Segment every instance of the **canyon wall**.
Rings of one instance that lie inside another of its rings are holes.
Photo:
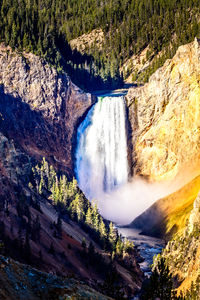
[[[200,46],[199,42],[196,38],[194,42],[180,47],[173,59],[166,61],[163,67],[157,70],[151,77],[148,83],[143,86],[135,88],[130,88],[126,98],[129,111],[129,119],[131,126],[132,136],[131,138],[134,149],[132,153],[132,157],[134,172],[144,176],[153,181],[172,179],[181,171],[186,171],[186,166],[189,166],[193,173],[198,174],[200,165],[200,75]]]
[[[174,238],[170,241],[168,243],[166,247],[160,256],[164,257],[171,272],[176,281],[179,293],[181,291],[185,294],[186,291],[189,290],[193,297],[190,299],[198,299],[198,297],[195,298],[194,295],[199,296],[200,284],[199,267],[200,269],[200,224],[199,220],[200,214],[200,194],[198,194],[195,200],[187,223],[183,232],[174,236]],[[155,266],[157,261],[160,257],[157,257],[154,263]]]
[[[76,141],[76,128],[90,107],[97,99],[90,94],[85,93],[71,82],[70,78],[64,73],[59,73],[42,59],[32,54],[18,53],[14,52],[8,47],[1,45],[0,48],[0,130],[10,141],[10,139],[26,153],[39,160],[44,156],[54,166],[63,170],[71,177],[73,174],[73,152]]]

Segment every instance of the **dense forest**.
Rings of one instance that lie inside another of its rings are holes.
[[[152,65],[142,74],[135,74],[134,79],[140,81],[146,81],[152,72],[161,65],[165,60],[173,55],[179,45],[192,41],[199,34],[200,25],[198,17],[200,9],[200,2],[195,0],[92,0],[23,0],[0,0],[0,40],[14,48],[33,52],[44,57],[60,71],[65,70],[70,74],[75,82],[89,90],[95,89],[121,86],[123,82],[123,76],[129,76],[128,71],[124,74],[120,74],[120,68],[126,60],[149,45],[147,58],[150,59],[161,51],[161,53]],[[72,51],[68,43],[72,39],[89,32],[96,28],[103,28],[105,39],[102,49],[98,49],[94,44],[82,55],[76,51]]]

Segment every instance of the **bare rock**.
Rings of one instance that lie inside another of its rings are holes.
[[[45,156],[50,163],[66,171],[69,175],[73,175],[73,164],[72,160],[76,139],[76,129],[82,118],[91,106],[97,99],[90,94],[85,93],[71,82],[70,78],[65,73],[59,74],[54,68],[50,66],[42,59],[30,53],[19,54],[13,51],[8,47],[1,45],[0,50],[0,130],[7,138],[13,139],[15,143],[19,144],[25,152],[39,160]]]
[[[187,165],[192,165],[194,169],[199,169],[200,158],[199,154],[200,146],[200,79],[199,75],[200,71],[200,47],[199,42],[196,38],[194,42],[180,47],[173,59],[167,60],[163,67],[157,70],[151,77],[148,83],[141,87],[130,89],[126,98],[129,109],[129,119],[131,124],[132,136],[132,142],[134,146],[133,157],[135,164],[135,172],[147,177],[151,180],[164,180],[175,177],[177,173]]]

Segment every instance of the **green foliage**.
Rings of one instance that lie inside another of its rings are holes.
[[[179,299],[179,300],[183,299],[182,297],[178,297],[173,289],[173,285],[172,276],[169,271],[169,267],[167,266],[165,261],[162,257],[158,262],[156,267],[153,271],[146,287],[144,287],[144,291],[141,297],[141,299],[147,300],[154,300],[158,298],[158,299],[163,300],[174,300]]]
[[[164,54],[155,61],[145,72],[140,74],[137,80],[146,81],[155,69],[162,65],[166,58],[171,57],[179,45],[192,41],[194,37],[199,35],[200,23],[199,19],[200,5],[199,0],[175,0],[171,1],[155,0],[88,0],[86,5],[85,0],[68,1],[64,0],[38,0],[8,0],[0,0],[0,40],[14,48],[33,52],[44,57],[60,71],[67,70],[75,82],[88,89],[119,86],[124,82],[119,70],[126,60],[149,45],[149,50],[146,58],[151,58],[162,50]],[[71,51],[67,41],[98,28],[103,28],[105,40],[101,48],[97,48],[95,41],[86,51],[87,56],[81,55],[76,51]],[[135,80],[138,74],[133,74]]]
[[[200,290],[200,276],[199,274],[195,282],[196,283],[192,282],[190,289],[190,290],[187,291],[185,297],[185,299],[183,300],[199,300]]]
[[[111,244],[114,244],[116,241],[117,237],[117,233],[114,227],[112,222],[110,222],[109,227],[109,233],[108,237]]]
[[[33,173],[33,180],[29,183],[29,187],[42,196],[47,197],[53,203],[60,213],[68,214],[69,217],[80,224],[84,229],[90,233],[93,239],[103,247],[112,252],[115,248],[117,256],[122,256],[122,254],[127,253],[133,248],[133,244],[126,239],[123,241],[112,223],[103,219],[98,210],[97,205],[95,202],[90,203],[79,189],[75,178],[69,182],[64,174],[58,175],[51,165],[50,167],[44,158],[41,165],[37,165],[32,169]],[[55,237],[61,237],[62,233],[62,221],[60,215],[58,216],[57,224],[52,224],[52,229],[56,228]],[[18,213],[21,217],[25,213],[30,216],[26,206],[24,206],[25,201],[22,197],[21,203],[19,200],[19,206]],[[38,234],[40,229],[38,217],[33,223],[33,227],[38,229]],[[39,241],[39,236],[36,237]]]
[[[154,267],[157,263],[158,260],[159,262],[161,258],[165,260],[170,268],[171,273],[175,278],[178,285],[186,278],[192,278],[195,271],[195,266],[193,270],[193,268],[197,263],[199,259],[198,254],[198,249],[200,241],[200,229],[199,222],[194,223],[192,229],[191,226],[187,221],[184,232],[175,235],[171,241],[167,245],[165,249],[163,249],[162,254],[156,257],[154,263]],[[185,298],[180,295],[180,299],[190,300],[194,300],[199,299],[200,287],[200,276],[196,273],[195,276],[197,275],[197,279],[192,283],[190,288],[188,291],[184,291]]]

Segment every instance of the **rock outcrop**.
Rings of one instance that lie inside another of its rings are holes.
[[[84,34],[70,41],[69,43],[73,51],[75,49],[83,55],[87,53],[85,52],[90,52],[90,49],[95,46],[98,50],[101,50],[105,41],[105,36],[103,31],[100,27],[100,29],[95,29],[90,32],[91,33]]]
[[[112,299],[96,291],[83,283],[68,277],[63,278],[52,274],[48,274],[40,271],[29,266],[21,264],[11,259],[0,256],[0,282],[1,286],[0,293],[0,298],[5,300],[20,299],[35,299],[33,300],[42,299],[86,299],[107,300]]]
[[[65,171],[71,176],[73,173],[73,153],[76,140],[76,129],[82,118],[91,106],[97,99],[91,95],[85,93],[72,83],[70,79],[65,73],[59,74],[54,68],[49,66],[44,60],[32,54],[26,54],[24,53],[18,54],[14,52],[8,47],[1,45],[0,50],[0,131],[9,139],[11,139],[23,149],[26,153],[39,160],[44,156],[53,165]]]
[[[9,180],[15,184],[16,184],[21,180],[26,181],[26,177],[30,174],[32,166],[34,162],[32,158],[25,154],[18,148],[14,144],[13,140],[8,140],[7,136],[6,138],[0,131],[0,174],[1,174],[0,178],[0,182],[2,181],[4,177],[9,179]]]
[[[126,98],[129,109],[129,117],[132,129],[132,141],[134,148],[133,154],[133,159],[135,167],[135,172],[147,177],[151,180],[164,180],[172,178],[183,169],[187,165],[193,166],[193,170],[199,170],[200,164],[200,75],[200,46],[199,42],[196,38],[194,42],[180,47],[173,59],[167,60],[163,67],[157,70],[151,77],[148,83],[141,87],[134,88],[130,88]]]

